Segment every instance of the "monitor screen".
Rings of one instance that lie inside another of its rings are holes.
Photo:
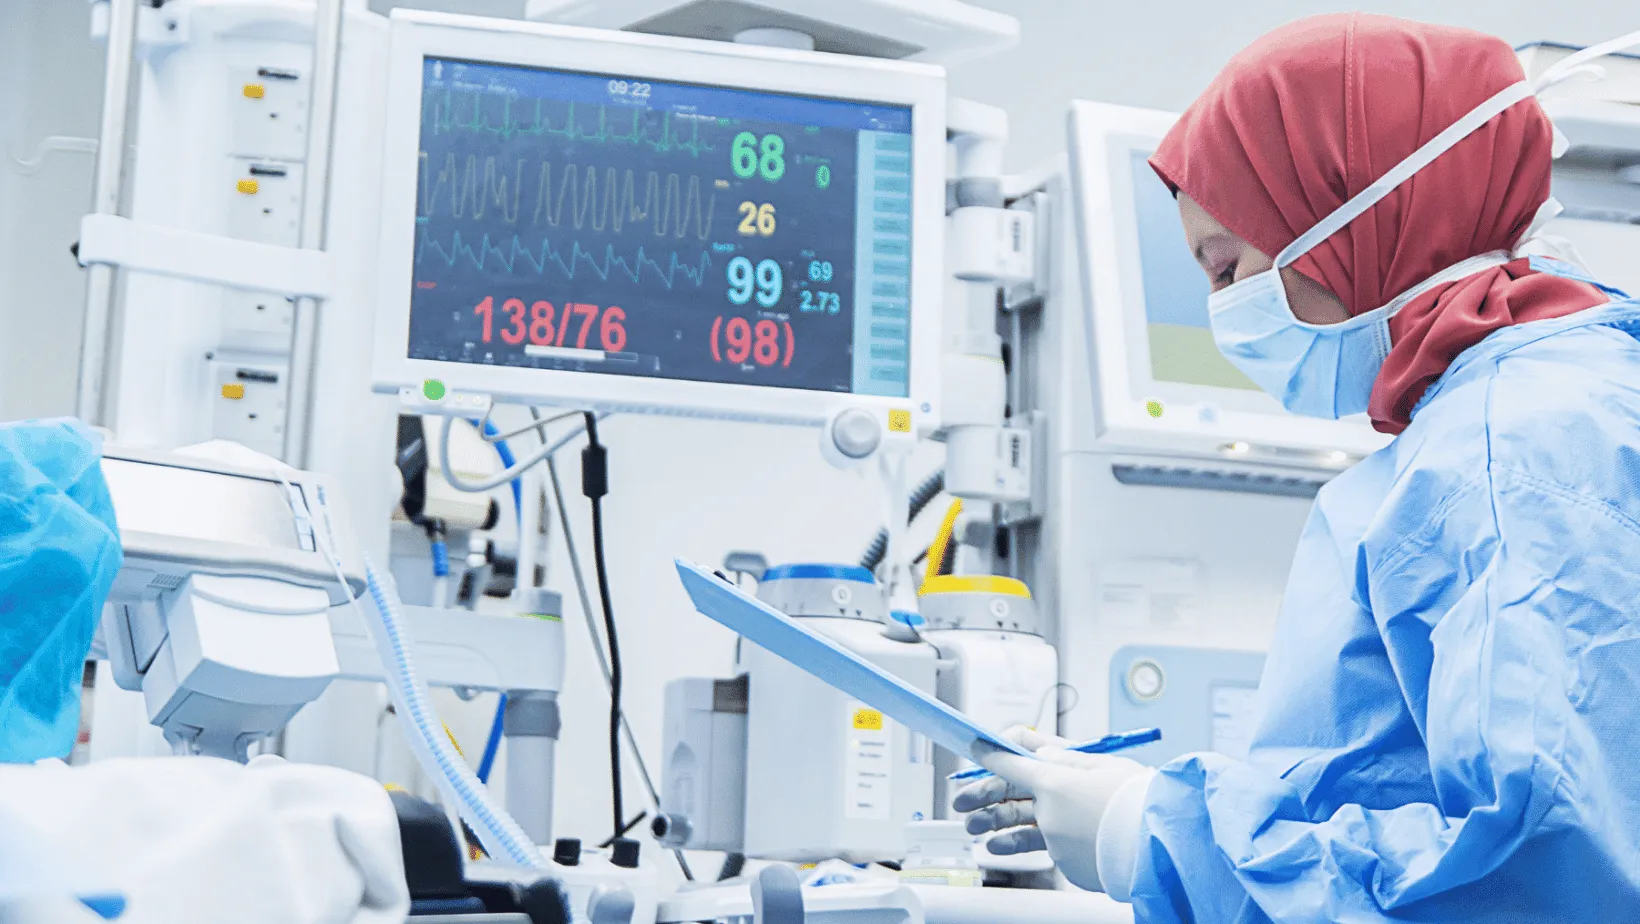
[[[1151,376],[1155,381],[1258,391],[1258,386],[1224,357],[1215,344],[1210,327],[1206,301],[1211,289],[1203,272],[1190,255],[1173,195],[1147,163],[1151,150],[1125,149],[1131,171]]]
[[[418,204],[408,342],[408,358],[894,397],[906,397],[910,389],[912,113],[909,107],[429,57],[423,59]]]

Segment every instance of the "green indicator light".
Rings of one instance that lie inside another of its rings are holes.
[[[821,165],[816,169],[815,180],[816,186],[821,189],[827,189],[831,182],[831,172],[828,165]]]
[[[424,380],[423,391],[424,396],[427,400],[434,401],[440,401],[446,396],[447,392],[445,385],[442,381],[435,379]]]
[[[1145,408],[1148,415],[1154,418],[1159,418],[1164,415],[1165,410],[1162,403],[1153,399],[1146,402]]]

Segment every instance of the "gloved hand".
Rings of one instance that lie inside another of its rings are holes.
[[[952,806],[959,812],[970,812],[966,829],[972,834],[1001,831],[986,843],[991,852],[1003,855],[1045,849],[1068,880],[1083,889],[1113,892],[1113,897],[1125,900],[1128,882],[1101,883],[1100,846],[1106,846],[1110,862],[1103,864],[1107,873],[1116,868],[1131,877],[1133,855],[1137,848],[1137,813],[1143,811],[1142,795],[1155,771],[1129,759],[1113,755],[1089,755],[1067,750],[1068,740],[1017,727],[1004,736],[1036,754],[1036,759],[998,750],[977,757],[981,764],[996,775],[976,782],[959,792]],[[1125,812],[1134,815],[1119,826],[1121,840],[1134,843],[1101,844],[1100,828],[1113,801],[1120,801]]]

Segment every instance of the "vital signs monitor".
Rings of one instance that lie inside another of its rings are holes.
[[[813,423],[842,405],[870,408],[897,430],[936,419],[944,182],[944,73],[930,66],[531,23],[396,11],[393,20],[384,158],[383,223],[375,376],[378,390],[411,390],[432,400],[456,391],[530,403]]]
[[[1112,448],[1185,454],[1301,467],[1340,468],[1384,444],[1388,438],[1372,430],[1364,416],[1336,421],[1294,416],[1232,365],[1216,348],[1207,313],[1208,282],[1188,250],[1174,197],[1146,162],[1178,116],[1170,113],[1088,102],[1074,102],[1070,113],[1071,175],[1087,311],[1085,315],[1095,394],[1095,425],[1099,442]]]

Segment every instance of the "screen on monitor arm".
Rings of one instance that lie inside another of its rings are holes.
[[[911,109],[903,107],[428,57],[424,62],[418,203],[408,354],[409,358],[899,397],[908,395],[910,367]]]
[[[1210,287],[1204,274],[1192,259],[1172,194],[1147,163],[1151,151],[1129,150],[1128,155],[1132,178],[1151,376],[1158,382],[1258,391],[1258,386],[1225,358],[1214,343],[1207,308]]]

